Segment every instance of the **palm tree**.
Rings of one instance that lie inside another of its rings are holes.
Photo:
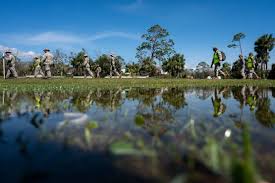
[[[272,34],[265,34],[256,40],[254,49],[257,54],[256,57],[258,63],[261,63],[261,69],[262,71],[266,71],[267,69],[267,64],[270,58],[269,54],[272,50],[274,48],[275,40],[275,39]]]

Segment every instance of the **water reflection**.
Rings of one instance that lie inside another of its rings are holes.
[[[261,88],[249,86],[226,88],[129,88],[97,89],[78,92],[63,91],[57,92],[47,92],[37,91],[33,92],[7,91],[2,91],[0,108],[1,112],[0,119],[0,150],[4,152],[8,144],[11,154],[4,155],[12,160],[16,165],[20,161],[12,156],[16,156],[15,148],[23,158],[36,163],[40,161],[30,160],[31,156],[38,156],[38,152],[45,151],[53,154],[57,153],[59,158],[63,159],[61,154],[68,150],[80,149],[86,152],[99,152],[105,154],[111,153],[117,155],[133,155],[126,158],[118,158],[112,159],[114,166],[120,169],[128,165],[127,175],[134,172],[136,176],[149,180],[153,177],[155,181],[164,180],[169,181],[181,171],[182,166],[179,159],[183,152],[188,152],[195,149],[199,150],[202,146],[211,142],[208,137],[219,139],[231,138],[236,144],[240,144],[241,132],[246,123],[251,127],[251,134],[255,144],[255,153],[260,165],[260,170],[264,171],[268,166],[269,170],[265,174],[268,179],[274,178],[272,173],[275,169],[270,161],[274,159],[269,155],[274,153],[273,147],[275,143],[274,139],[275,110],[274,88]],[[54,147],[61,146],[63,151],[60,155]],[[4,162],[4,158],[0,157],[0,162]],[[148,159],[153,163],[148,165]],[[44,158],[50,158],[50,154]],[[140,171],[135,170],[138,166]],[[64,158],[61,162],[68,160]],[[149,169],[153,170],[148,174]]]

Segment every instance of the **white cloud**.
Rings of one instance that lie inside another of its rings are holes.
[[[123,11],[128,11],[126,12],[134,11],[142,7],[143,5],[143,0],[136,0],[132,2],[133,3],[121,5],[117,6],[117,9]]]
[[[45,32],[36,35],[27,37],[25,41],[28,42],[32,42],[35,44],[54,43],[80,43],[84,41],[82,38],[75,35],[70,34],[66,34],[51,32]]]
[[[138,40],[140,39],[140,35],[136,34],[127,33],[123,32],[102,32],[88,38],[90,39],[87,40],[94,41],[107,38],[114,37],[118,37],[128,39],[134,40]]]
[[[30,45],[38,45],[57,44],[63,46],[63,45],[76,44],[84,44],[95,41],[99,40],[104,39],[115,37],[126,39],[135,40],[139,40],[140,36],[137,34],[122,32],[108,31],[110,32],[103,32],[95,34],[96,35],[86,36],[80,35],[67,33],[57,32],[44,32],[32,35],[21,34],[11,35],[4,35],[0,36],[1,37],[5,37],[5,41],[6,40],[15,44]]]
[[[4,53],[6,50],[10,50],[14,53],[13,54],[21,58],[31,58],[37,55],[39,55],[33,51],[25,51],[19,50],[16,48],[11,48],[6,46],[0,45],[0,52]]]

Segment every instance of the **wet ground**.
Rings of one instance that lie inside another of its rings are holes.
[[[251,139],[253,166],[259,179],[271,182],[275,179],[275,133],[274,129],[275,121],[275,88],[246,87],[214,88],[157,88],[153,89],[137,88],[123,88],[99,89],[77,92],[64,91],[54,92],[44,92],[40,91],[30,92],[11,91],[5,90],[0,92],[0,172],[1,182],[81,182],[88,179],[93,182],[184,182],[232,182],[232,162],[237,159],[247,159],[248,153],[242,153],[245,145],[242,135],[244,128],[248,127]]]

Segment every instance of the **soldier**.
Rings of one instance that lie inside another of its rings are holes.
[[[87,54],[84,55],[83,65],[85,68],[85,70],[84,75],[86,79],[86,73],[87,73],[92,77],[94,77],[94,75],[90,69],[90,62],[89,64],[90,60]]]
[[[116,60],[114,59],[116,59],[114,55],[115,54],[110,54],[111,61],[110,66],[110,76],[111,78],[113,73],[114,73],[121,78],[121,76],[118,72],[116,68],[115,63]]]
[[[99,78],[100,78],[100,74],[102,71],[102,69],[97,63],[96,68],[96,77]]]
[[[254,70],[255,66],[256,63],[254,58],[253,53],[249,53],[249,56],[246,61],[246,67],[248,71],[248,77],[249,79],[253,79],[253,75],[255,75],[258,80],[259,78],[259,77]]]
[[[11,51],[9,50],[8,49],[5,53],[4,58],[3,58],[7,64],[8,66],[8,70],[6,76],[6,78],[9,78],[12,73],[13,77],[17,78],[18,76],[17,72],[16,71],[15,66],[16,58],[13,56]]]
[[[45,78],[51,78],[51,72],[50,67],[53,63],[53,55],[51,54],[49,49],[47,48],[46,48],[42,51],[44,51],[44,54],[42,58],[43,65],[45,66]]]
[[[41,74],[43,78],[45,76],[41,68],[41,59],[37,56],[35,56],[33,61],[34,63],[34,68],[35,68],[34,72],[34,76],[35,78],[40,74]]]
[[[221,67],[221,61],[223,60],[222,55],[222,53],[217,49],[219,48],[213,48],[213,51],[214,53],[212,62],[211,67],[212,68],[214,64],[214,70],[216,79],[217,78],[219,78],[219,73],[223,75],[224,76],[226,76],[224,72],[222,71],[220,67]]]
[[[239,55],[239,62],[240,62],[242,67],[241,70],[241,75],[243,79],[246,79],[245,66],[245,61],[243,57],[243,55]]]

